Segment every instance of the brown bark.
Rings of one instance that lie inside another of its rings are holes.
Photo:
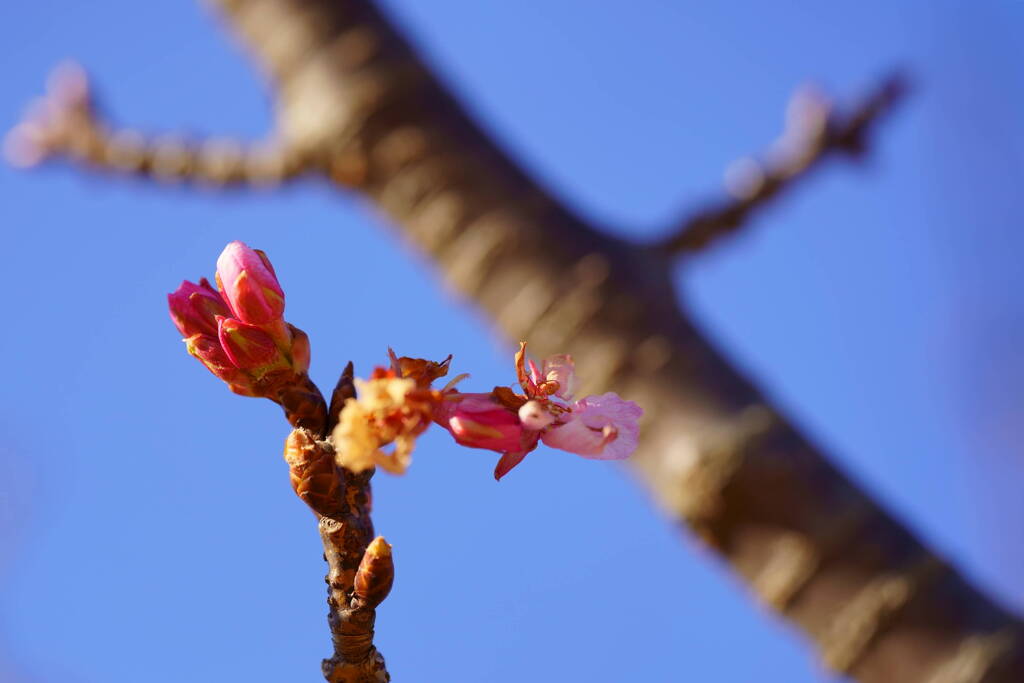
[[[1024,653],[1020,620],[980,593],[839,471],[714,348],[676,302],[672,282],[672,251],[697,246],[735,227],[758,201],[734,215],[732,203],[712,212],[730,217],[712,230],[682,229],[659,246],[637,245],[608,236],[578,217],[533,182],[472,122],[368,0],[220,0],[216,3],[271,77],[277,97],[280,143],[290,159],[302,159],[344,186],[356,186],[390,216],[403,233],[433,257],[449,281],[488,312],[511,340],[527,339],[536,353],[571,352],[589,380],[588,392],[613,389],[645,406],[641,448],[631,463],[663,508],[720,552],[760,598],[803,629],[817,645],[827,666],[868,683],[902,681],[1011,683],[1024,680]],[[889,101],[893,88],[884,88],[846,120],[856,138],[823,137],[800,172],[781,179],[765,200],[831,151],[861,150],[864,130]],[[337,560],[342,585],[357,567]]]
[[[901,75],[892,75],[847,116],[834,110],[831,102],[813,90],[797,93],[791,102],[787,125],[765,161],[741,160],[739,171],[743,176],[732,190],[733,197],[710,205],[692,214],[659,245],[663,249],[674,252],[693,252],[705,249],[710,243],[743,227],[756,209],[790,190],[827,158],[841,154],[856,158],[865,153],[867,132],[904,94],[906,85]]]
[[[384,683],[390,679],[383,657],[373,644],[376,608],[387,596],[393,583],[394,569],[390,546],[380,537],[375,538],[371,516],[371,495],[370,482],[375,470],[356,473],[336,466],[335,451],[331,442],[319,439],[322,435],[297,426],[286,440],[284,453],[293,489],[317,516],[328,572],[326,577],[329,609],[328,619],[334,650],[333,655],[322,662],[322,671],[327,683]],[[332,404],[354,396],[353,365],[348,363],[334,391]]]

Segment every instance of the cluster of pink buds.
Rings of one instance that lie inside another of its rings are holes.
[[[196,284],[185,280],[176,291],[168,295],[171,318],[183,336],[188,351],[238,394],[278,399],[283,390],[304,381],[310,358],[309,340],[305,333],[284,321],[284,295],[270,262],[262,251],[253,249],[237,240],[227,245],[217,260],[216,280],[219,293],[204,277]]]
[[[454,390],[445,391],[442,402],[434,408],[433,419],[448,430],[460,445],[502,452],[494,473],[495,479],[500,479],[523,460],[539,443],[594,459],[623,459],[629,457],[637,446],[639,430],[638,421],[644,411],[635,403],[624,400],[614,393],[590,396],[572,401],[576,383],[574,364],[569,355],[556,355],[545,360],[540,368],[525,356],[526,343],[522,341],[515,357],[515,366],[522,394],[507,387],[496,387],[491,393],[461,393]]]

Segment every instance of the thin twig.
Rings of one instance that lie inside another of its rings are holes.
[[[213,187],[277,185],[315,167],[312,160],[277,142],[245,143],[229,138],[214,138],[195,140],[170,135],[146,136],[133,129],[113,129],[99,119],[93,94],[85,71],[75,63],[65,63],[55,69],[48,80],[48,92],[29,107],[23,120],[8,133],[4,144],[6,158],[15,166],[34,166],[49,160],[64,158],[100,169],[126,174],[149,177],[166,182],[190,181]]]
[[[329,570],[327,575],[329,612],[328,617],[335,653],[321,665],[327,683],[376,683],[390,680],[383,657],[373,644],[376,607],[386,596],[392,584],[394,572],[390,548],[382,537],[372,539],[373,527],[370,518],[370,491],[369,482],[373,469],[358,474],[344,471],[346,512],[338,518],[321,517],[319,526]]]
[[[287,386],[277,395],[276,400],[284,410],[287,421],[295,428],[303,428],[322,438],[328,433],[328,409],[323,397],[318,388],[307,375],[303,374],[300,383]]]
[[[334,448],[329,441],[321,440],[311,431],[297,427],[288,437],[284,452],[293,489],[317,517],[327,565],[328,621],[332,637],[333,653],[322,665],[323,674],[328,683],[382,683],[390,679],[384,660],[373,644],[376,608],[389,592],[393,581],[394,569],[390,547],[381,537],[375,538],[372,524],[370,480],[374,473],[372,469],[357,474],[337,467]],[[354,397],[352,364],[348,363],[339,381],[334,396]]]
[[[746,157],[732,164],[726,172],[726,187],[732,197],[696,210],[655,247],[668,254],[701,251],[720,239],[736,232],[749,221],[753,212],[792,188],[826,159],[835,155],[844,155],[856,158],[865,154],[867,132],[902,98],[907,88],[901,75],[893,75],[882,81],[869,96],[848,114],[836,110],[831,102],[816,90],[809,88],[798,91],[789,103],[786,128],[762,161]]]

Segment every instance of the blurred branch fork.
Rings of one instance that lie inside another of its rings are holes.
[[[193,179],[214,184],[277,182],[308,171],[364,193],[437,262],[451,284],[488,312],[511,340],[528,339],[537,354],[570,351],[592,381],[586,392],[614,389],[643,405],[648,416],[633,467],[663,507],[723,555],[759,598],[804,630],[816,643],[826,666],[869,683],[922,680],[931,683],[1018,683],[1024,679],[1024,651],[1019,620],[978,591],[833,466],[712,346],[676,302],[672,281],[674,259],[682,252],[693,252],[740,228],[756,209],[836,154],[859,155],[866,149],[869,129],[903,92],[899,80],[887,81],[846,115],[817,95],[805,95],[793,106],[786,132],[763,162],[743,161],[730,174],[733,198],[686,217],[659,245],[636,244],[617,239],[582,220],[539,187],[471,120],[377,9],[368,0],[213,0],[271,79],[277,110],[276,142],[264,149],[226,143],[192,145],[110,131],[96,119],[83,78],[64,78],[8,139],[8,154],[26,165],[51,156],[67,156],[98,166],[171,179]],[[349,561],[331,561],[331,575],[343,586],[355,570]],[[321,522],[325,543],[336,533]]]

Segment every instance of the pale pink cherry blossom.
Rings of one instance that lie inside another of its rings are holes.
[[[494,472],[498,480],[524,459],[542,441],[547,445],[593,459],[623,459],[632,454],[638,443],[638,421],[643,411],[637,404],[622,399],[613,393],[586,397],[569,404],[576,390],[576,375],[572,357],[566,354],[550,356],[539,366],[526,356],[526,343],[521,341],[514,363],[522,393],[500,386],[489,393],[464,394],[450,391],[436,410],[434,420],[448,430],[461,445],[501,452],[502,456]]]
[[[546,445],[593,459],[626,459],[637,448],[639,432],[638,420],[644,412],[636,403],[622,399],[616,393],[610,392],[599,396],[588,396],[575,402],[559,422],[542,433],[541,438]]]

